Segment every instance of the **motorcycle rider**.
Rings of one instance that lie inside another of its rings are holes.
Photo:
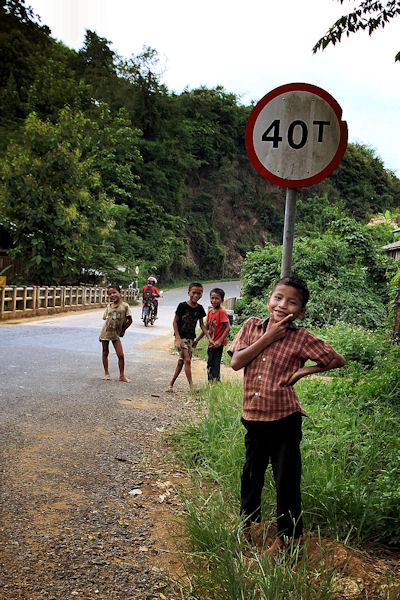
[[[146,301],[150,300],[153,305],[153,310],[154,318],[157,319],[158,305],[158,301],[156,298],[160,297],[160,295],[156,287],[155,288],[156,280],[154,277],[149,277],[147,281],[147,285],[144,285],[142,289],[142,304]]]

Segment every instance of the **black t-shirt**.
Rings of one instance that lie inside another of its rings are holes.
[[[187,302],[183,302],[178,305],[176,312],[178,318],[177,325],[179,334],[181,338],[195,339],[196,335],[195,331],[196,329],[197,321],[202,318],[206,317],[205,311],[202,305],[198,304],[194,307],[191,307]]]

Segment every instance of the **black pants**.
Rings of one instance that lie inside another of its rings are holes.
[[[210,346],[208,349],[207,372],[209,381],[220,381],[220,367],[223,349],[223,346],[215,348]]]
[[[278,536],[282,538],[286,536],[296,538],[301,537],[302,531],[300,479],[301,481],[301,463],[300,444],[302,436],[302,415],[297,412],[279,420],[267,422],[241,420],[247,431],[245,436],[246,458],[241,479],[241,513],[248,517],[248,521],[261,521],[261,495],[264,483],[264,478],[269,462],[271,462],[277,495],[277,516]]]

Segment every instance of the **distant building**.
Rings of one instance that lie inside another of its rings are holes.
[[[396,260],[400,260],[400,241],[398,241],[391,244],[382,247],[382,248],[386,253],[388,256],[393,258]]]

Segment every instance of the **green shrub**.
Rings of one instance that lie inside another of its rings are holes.
[[[331,222],[324,233],[313,233],[314,237],[297,238],[294,245],[292,274],[305,280],[311,292],[304,323],[319,327],[340,322],[349,323],[371,329],[383,328],[387,326],[386,308],[389,298],[387,279],[395,270],[394,261],[383,256],[378,240],[368,230],[349,218],[341,218]],[[264,248],[258,248],[251,252],[247,253],[242,272],[242,282],[243,298],[239,301],[237,309],[241,319],[251,316],[266,316],[265,303],[273,285],[280,277],[282,247],[267,243]]]
[[[341,370],[337,372],[342,375],[346,372],[357,370],[364,371],[378,364],[393,352],[393,347],[388,335],[382,331],[372,331],[360,326],[355,326],[343,323],[339,323],[316,329],[310,328],[316,335],[333,346],[334,349],[345,357],[346,361],[345,371]]]

